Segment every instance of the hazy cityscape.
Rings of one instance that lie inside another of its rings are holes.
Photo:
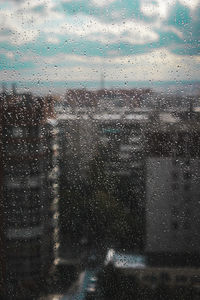
[[[199,269],[200,259],[199,249],[200,241],[199,237],[200,227],[199,221],[200,207],[199,199],[200,171],[200,109],[198,96],[184,96],[158,93],[148,88],[138,89],[102,89],[96,90],[70,89],[61,97],[51,95],[43,96],[34,96],[29,93],[19,93],[15,83],[8,89],[3,85],[1,95],[1,197],[1,299],[176,299],[198,299],[200,279]]]
[[[200,0],[31,0],[0,0],[0,231],[0,300],[148,300],[200,300],[200,41]]]

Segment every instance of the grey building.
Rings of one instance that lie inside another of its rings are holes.
[[[73,242],[71,238],[72,233],[72,229],[68,227],[67,217],[69,210],[69,206],[72,207],[71,203],[76,200],[70,195],[76,192],[78,190],[85,194],[88,184],[89,163],[92,159],[95,151],[95,136],[94,125],[89,114],[82,110],[76,111],[69,110],[62,114],[58,114],[56,127],[58,132],[58,136],[59,158],[58,162],[59,168],[59,203],[58,207],[59,215],[59,252],[58,250],[59,255],[63,257],[69,254],[69,249],[71,249]]]
[[[200,245],[200,239],[199,235],[200,229],[200,220],[199,222],[200,206],[199,198],[200,192],[200,154],[199,150],[200,140],[200,128],[197,114],[191,118],[183,114],[169,114],[159,113],[147,131],[147,135],[149,150],[147,161],[146,174],[146,250],[152,263],[164,264],[191,264],[195,261],[198,262]]]
[[[123,111],[102,112],[94,114],[93,117],[97,129],[98,143],[104,150],[104,156],[102,157],[107,188],[114,196],[122,202],[128,217],[128,214],[137,225],[137,229],[133,227],[132,238],[127,243],[131,249],[137,249],[143,251],[144,245],[145,217],[145,186],[146,174],[145,159],[146,161],[145,129],[149,123],[149,112],[145,109],[136,109],[136,108],[129,111]]]
[[[53,154],[49,146],[50,141],[52,137],[50,133],[47,129],[47,117],[46,104],[44,99],[35,99],[29,94],[4,95],[1,96],[1,108],[2,144],[3,178],[2,182],[3,200],[3,236],[5,241],[6,253],[6,290],[12,296],[24,298],[34,293],[46,277],[53,262],[53,246],[51,203],[53,202],[52,187],[49,177],[52,167],[51,161]]]

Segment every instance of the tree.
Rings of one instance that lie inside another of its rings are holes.
[[[63,232],[68,232],[74,242],[78,243],[83,237],[87,239],[88,243],[97,248],[102,249],[109,247],[116,247],[129,244],[131,240],[134,240],[133,229],[137,227],[130,216],[127,218],[124,205],[113,193],[118,182],[115,176],[110,177],[106,174],[105,167],[106,156],[108,151],[108,149],[104,147],[100,147],[96,155],[90,163],[90,169],[88,181],[89,186],[87,190],[83,185],[75,186],[71,188],[67,187],[66,188],[62,187],[62,207],[60,207],[60,227]]]

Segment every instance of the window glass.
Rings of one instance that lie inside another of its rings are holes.
[[[199,299],[200,275],[200,81],[200,0],[31,0],[0,0],[0,299],[94,299],[98,300],[157,299]]]

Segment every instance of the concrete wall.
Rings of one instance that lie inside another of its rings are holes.
[[[175,253],[198,252],[200,248],[200,221],[198,216],[200,215],[200,194],[199,190],[200,182],[200,159],[196,159],[180,158],[176,159],[171,157],[159,158],[161,157],[152,157],[147,159],[147,174],[146,193],[147,197],[146,208],[146,252],[170,252]]]

